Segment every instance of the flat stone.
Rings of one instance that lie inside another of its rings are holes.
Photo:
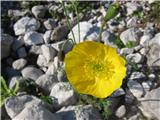
[[[27,60],[26,60],[22,58],[18,59],[17,60],[13,62],[12,67],[17,70],[19,70],[23,68],[24,68],[27,63]]]
[[[145,93],[144,92],[142,85],[136,81],[132,80],[129,80],[127,84],[128,87],[132,94],[137,98],[143,97],[141,96]]]
[[[15,96],[7,98],[7,100],[5,102],[5,107],[8,114],[12,119],[17,115],[24,109],[25,109],[26,106],[30,105],[41,106],[48,109],[52,109],[51,108],[48,104],[33,96],[28,95],[25,95],[21,96]]]
[[[43,36],[44,42],[48,44],[49,42],[50,44],[51,39],[51,35],[52,31],[50,30],[49,30],[45,32]]]
[[[129,62],[138,63],[142,63],[144,59],[144,58],[141,54],[137,53],[133,53],[135,54],[130,54],[126,56],[126,60]]]
[[[94,27],[91,23],[87,22],[81,22],[79,23],[80,29],[80,42],[83,42],[85,40],[96,40],[99,35],[99,27],[95,26]],[[78,28],[78,24],[76,25],[72,28],[72,30],[74,34],[76,43],[79,43],[79,35]],[[68,38],[71,38],[73,41],[73,36],[71,31],[68,35]]]
[[[56,48],[55,50],[51,45],[42,45],[41,48],[43,56],[46,58],[47,62],[54,60],[54,58],[57,54]]]
[[[139,106],[139,107],[144,115],[148,118],[151,119],[155,119],[160,120],[159,114],[160,110],[160,87],[156,89],[151,90],[153,91],[147,92],[147,94],[140,100],[141,102],[141,106]]]
[[[45,16],[46,10],[47,10],[45,6],[41,5],[36,5],[38,6],[33,6],[31,12],[32,10],[32,12],[36,18],[43,18]]]
[[[101,116],[97,109],[95,109],[92,105],[88,105],[84,106],[80,105],[78,106],[72,106],[64,107],[57,112],[58,115],[62,116],[62,119],[65,120],[102,120]]]
[[[45,57],[45,56],[40,54],[37,59],[37,65],[41,67],[47,67],[48,65],[48,63]]]
[[[53,102],[53,107],[55,107],[55,109],[58,108],[65,106],[72,105],[76,103],[77,101],[76,94],[72,88],[71,87],[69,83],[65,82],[60,82],[55,85],[53,87],[51,91],[50,96],[54,97],[55,100]]]
[[[32,45],[29,51],[29,53],[38,55],[41,54],[42,54],[41,45]]]
[[[50,18],[48,19],[45,21],[44,20],[44,25],[47,30],[50,30],[55,28],[56,26],[56,21],[53,19]]]
[[[126,109],[124,105],[121,105],[116,111],[115,115],[119,118],[121,118],[125,115],[126,111]]]
[[[14,29],[15,35],[24,35],[26,32],[38,30],[40,26],[39,20],[38,22],[35,18],[27,17],[23,17],[17,21],[14,25]]]
[[[135,42],[133,43],[138,44],[139,40],[139,36],[140,32],[138,29],[134,28],[130,28],[124,31],[120,34],[120,38],[124,44],[125,45],[129,42]]]
[[[42,44],[44,42],[43,37],[44,36],[40,33],[33,31],[29,31],[31,32],[27,32],[24,37],[24,41],[26,45],[35,45]]]
[[[22,75],[24,78],[28,78],[33,80],[37,80],[39,77],[40,76],[44,73],[39,69],[31,66],[27,66],[29,67],[26,67],[21,71]]]
[[[56,76],[54,75],[49,75],[45,74],[41,76],[36,80],[36,84],[41,88],[48,94],[50,93],[53,86],[57,84],[58,81]]]

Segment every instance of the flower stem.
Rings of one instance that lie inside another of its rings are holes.
[[[61,2],[64,9],[65,14],[67,19],[67,24],[69,28],[72,33],[73,38],[74,40],[75,45],[76,43],[76,42],[74,34],[72,29],[71,26],[70,22],[69,22],[67,10],[65,6],[63,1]]]
[[[79,39],[79,44],[80,42],[80,24],[79,23],[80,19],[77,7],[77,0],[73,1],[72,0],[72,4],[75,10],[78,20],[78,27]],[[76,6],[75,4],[76,1]]]

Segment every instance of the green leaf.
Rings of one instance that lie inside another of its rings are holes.
[[[136,43],[133,41],[129,41],[126,45],[127,48],[132,48],[136,46]]]
[[[1,88],[0,90],[1,94],[4,93],[9,93],[9,88],[7,86],[6,82],[2,76],[0,76],[0,80]]]
[[[106,22],[111,19],[115,17],[118,13],[120,8],[120,6],[118,2],[116,2],[111,5],[110,6],[107,11],[105,16],[104,21]]]

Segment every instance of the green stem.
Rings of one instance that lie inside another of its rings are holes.
[[[105,22],[102,22],[99,35],[98,40],[98,42],[101,42],[102,38],[102,34],[105,24]]]
[[[78,26],[79,38],[79,44],[80,42],[80,24],[79,23],[80,19],[77,7],[77,0],[76,1],[75,0],[76,4],[75,6],[74,1],[72,1],[72,4],[75,10],[76,14],[78,18]]]
[[[72,33],[73,38],[76,45],[75,37],[72,29],[71,26],[70,22],[69,22],[67,10],[65,6],[63,1],[61,2],[64,9],[64,11],[66,15],[67,19],[67,23],[69,28]]]

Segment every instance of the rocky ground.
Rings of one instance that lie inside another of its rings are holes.
[[[106,23],[108,27],[102,32],[102,41],[104,44],[116,47],[120,54],[126,58],[127,62],[127,74],[123,84],[113,95],[105,99],[107,101],[111,101],[107,112],[97,108],[89,102],[79,102],[79,95],[70,85],[66,77],[64,67],[63,56],[60,52],[63,44],[67,38],[71,38],[73,37],[67,25],[66,19],[62,5],[58,2],[51,1],[45,2],[40,1],[34,2],[30,2],[2,1],[1,16],[1,72],[7,83],[10,89],[15,85],[17,80],[20,84],[20,88],[16,96],[11,96],[6,99],[5,104],[1,107],[2,117],[3,120],[24,120],[101,120],[105,119],[112,120],[160,120],[159,114],[160,112],[160,21],[160,2],[158,1],[154,3],[137,1],[127,2],[121,2],[121,7],[117,16]],[[87,39],[96,41],[100,30],[100,26],[106,11],[112,2],[105,1],[101,2],[79,2],[78,8],[80,17],[80,28],[81,42]],[[78,44],[78,30],[77,17],[69,2],[66,4],[69,14],[72,29],[75,35],[76,41]],[[64,47],[64,55],[71,50],[73,46],[71,42],[68,42]]]

